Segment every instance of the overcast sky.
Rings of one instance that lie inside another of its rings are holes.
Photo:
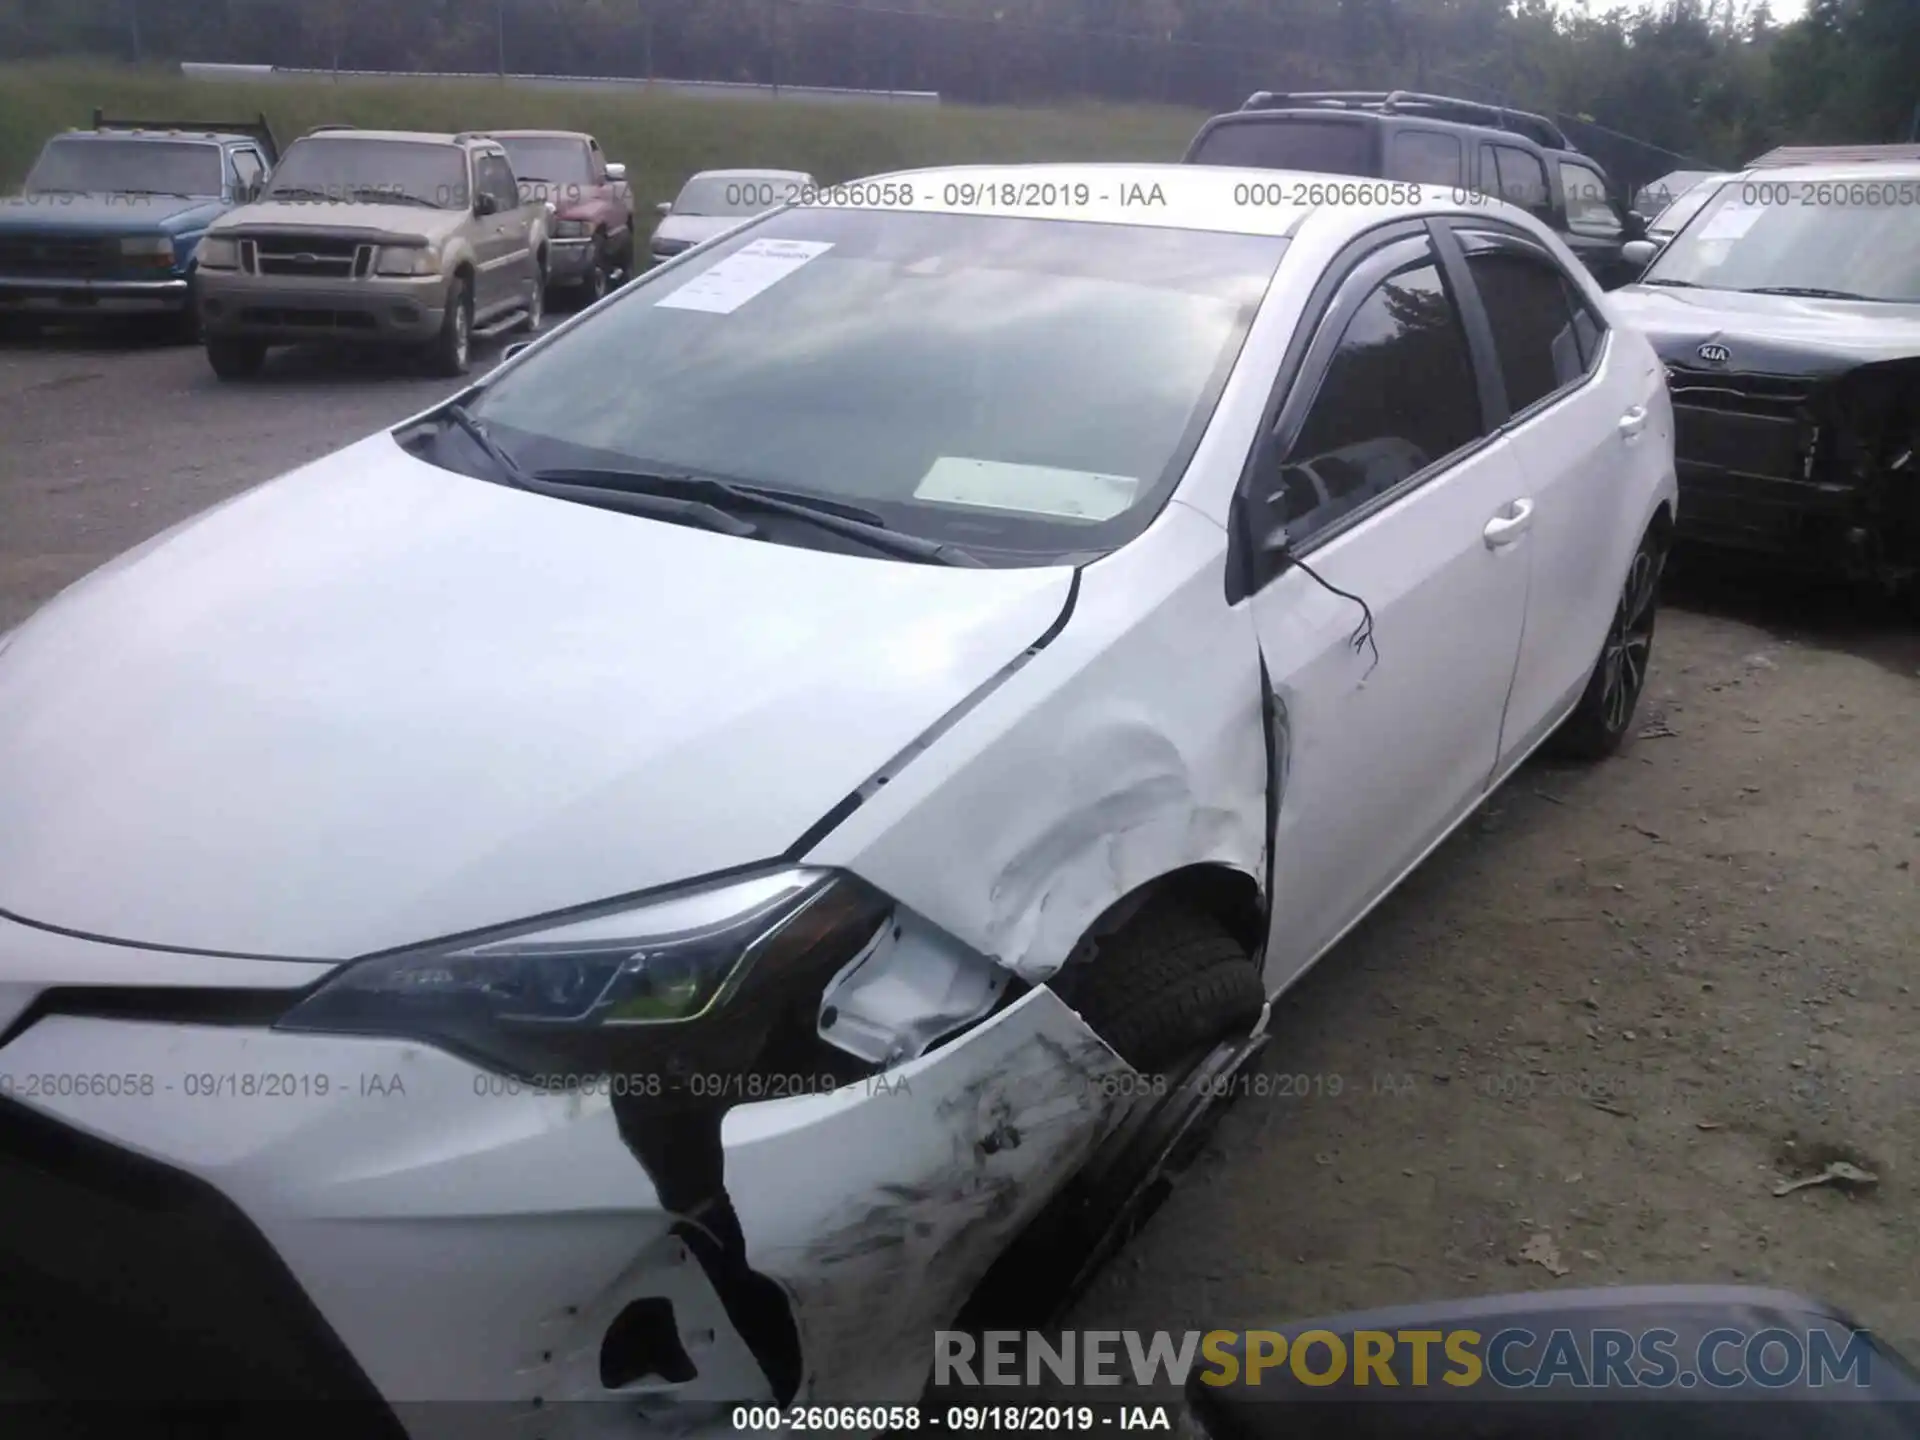
[[[1799,18],[1804,13],[1806,0],[1772,0],[1771,10],[1776,22],[1783,22]],[[1645,0],[1588,0],[1588,9],[1596,14],[1623,7],[1632,8]],[[1577,9],[1576,0],[1558,0],[1563,9]]]

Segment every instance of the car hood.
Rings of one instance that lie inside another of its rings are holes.
[[[0,230],[11,232],[27,231],[66,234],[125,235],[189,229],[196,218],[211,218],[221,211],[224,202],[208,198],[95,194],[55,194],[0,198]]]
[[[470,218],[465,211],[396,204],[262,201],[233,209],[211,228],[215,232],[260,228],[383,235],[415,235],[437,240],[457,230]]]
[[[697,244],[744,223],[751,217],[743,216],[712,217],[708,216],[685,216],[668,214],[653,231],[655,238]]]
[[[1730,353],[1722,364],[1730,371],[1776,374],[1822,378],[1867,364],[1920,355],[1920,306],[1762,295],[1733,291],[1629,285],[1609,293],[1608,301],[1620,321],[1644,332],[1667,362],[1701,368],[1700,346],[1720,345]]]
[[[782,855],[857,787],[1045,633],[1072,589],[1069,568],[958,569],[771,545],[555,501],[427,466],[382,434],[225,503],[94,572],[18,629],[0,659],[0,913],[97,937],[236,955],[338,959],[527,918]]]

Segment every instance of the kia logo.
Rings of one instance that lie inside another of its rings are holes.
[[[1699,346],[1696,353],[1701,360],[1710,364],[1723,365],[1731,360],[1731,350],[1724,345],[1716,343],[1707,343]]]

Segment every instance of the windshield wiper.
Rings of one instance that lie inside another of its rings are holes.
[[[376,186],[364,186],[351,188],[348,193],[356,202],[364,199],[367,203],[406,204],[430,208],[439,208],[434,202],[417,196]]]
[[[878,515],[859,507],[787,491],[769,489],[704,475],[643,470],[572,468],[539,471],[534,478],[544,482],[609,487],[645,494],[697,496],[726,509],[760,509],[794,517],[827,531],[860,541],[876,551],[907,560],[967,568],[984,568],[984,562],[960,547],[889,529]]]
[[[496,441],[481,422],[459,402],[446,405],[441,413],[466,435],[492,461],[510,485],[533,493],[644,517],[683,523],[741,538],[753,538],[761,534],[759,526],[702,501],[663,494],[650,494],[619,487],[559,481],[529,474]]]
[[[326,200],[330,198],[324,191],[302,187],[278,187],[264,193],[261,198],[277,200],[286,199],[303,199]]]
[[[1643,285],[1679,288],[1707,288],[1696,282],[1679,279],[1657,278],[1644,278],[1636,282]]]
[[[1747,287],[1744,293],[1864,301],[1872,301],[1875,297],[1843,290],[1818,287],[1788,286]]]
[[[123,190],[116,193],[131,195],[154,196],[163,196],[171,198],[197,198],[189,192],[173,190],[140,188]]]

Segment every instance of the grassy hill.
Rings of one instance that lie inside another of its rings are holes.
[[[754,165],[809,170],[825,181],[930,164],[1034,160],[1175,160],[1203,117],[1181,108],[1086,105],[1033,109],[720,98],[549,90],[487,81],[267,83],[193,82],[170,70],[56,63],[0,66],[0,188],[16,186],[49,133],[89,122],[96,104],[115,116],[185,120],[245,118],[264,110],[282,143],[315,125],[328,122],[434,130],[551,126],[593,132],[612,159],[625,161],[640,204],[671,198],[687,175],[699,169]]]

